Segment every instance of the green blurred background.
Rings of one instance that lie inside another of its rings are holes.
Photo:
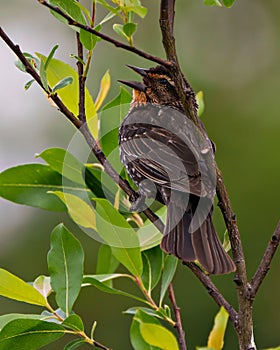
[[[206,104],[203,120],[211,137],[217,145],[217,160],[223,172],[240,228],[246,256],[249,278],[253,274],[280,216],[280,136],[279,94],[280,74],[279,64],[280,8],[278,0],[237,0],[232,9],[205,7],[202,0],[178,0],[176,10],[176,42],[182,68],[196,91],[203,90]],[[0,41],[0,109],[1,113],[0,146],[1,170],[14,165],[34,161],[34,154],[48,147],[67,147],[75,131],[71,125],[53,108],[48,103],[38,88],[34,86],[26,93],[22,87],[29,78],[14,67],[15,57],[4,44]],[[39,274],[47,274],[46,255],[49,248],[49,235],[54,226],[62,220],[80,238],[86,253],[86,274],[95,271],[97,244],[77,228],[67,217],[10,203],[0,199],[0,265],[27,280],[32,280]],[[56,21],[36,0],[11,1],[0,1],[0,23],[15,42],[20,44],[23,51],[48,53],[55,44],[60,45],[56,56],[74,65],[74,61],[68,57],[70,53],[75,53],[74,32]],[[128,335],[131,318],[121,312],[135,303],[122,297],[105,295],[94,289],[83,290],[74,310],[86,320],[88,328],[95,319],[98,323],[96,338],[115,349],[131,349]],[[183,319],[189,349],[194,349],[196,345],[206,345],[207,339],[217,307],[188,269],[180,266],[176,275],[174,284]],[[272,264],[272,268],[260,290],[254,305],[255,336],[259,349],[280,345],[280,282],[279,271],[279,251]],[[109,66],[112,79],[112,86],[108,100],[118,92],[117,79],[136,79],[125,67],[126,63],[149,67],[151,63],[101,41],[94,54],[93,63],[88,84],[93,97],[97,94],[100,78]],[[146,20],[139,20],[139,29],[136,38],[136,45],[157,55],[163,55],[158,24],[159,0],[142,0],[149,10]],[[0,298],[0,314],[15,312],[40,312],[37,308]],[[229,300],[236,306],[233,275],[213,278]],[[238,348],[233,328],[230,324],[227,329],[225,350],[231,350]],[[215,214],[216,227],[221,234],[225,231],[221,217],[216,207]],[[44,348],[58,349],[63,347],[57,343]],[[106,28],[110,34],[110,24]]]

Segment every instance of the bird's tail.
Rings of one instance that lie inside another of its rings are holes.
[[[189,202],[187,209],[182,207],[180,199],[179,201],[169,201],[167,212],[167,221],[164,235],[163,236],[161,244],[161,248],[168,253],[176,256],[184,262],[189,262],[198,261],[205,270],[211,274],[226,274],[234,271],[235,267],[234,263],[224,249],[216,233],[212,220],[212,207],[209,213],[205,215],[205,220],[201,219],[202,222],[197,229],[191,229],[192,222],[197,204],[190,201]]]

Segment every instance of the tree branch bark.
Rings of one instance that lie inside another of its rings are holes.
[[[252,345],[254,342],[253,331],[252,308],[251,301],[249,295],[249,285],[247,280],[245,260],[238,227],[235,216],[231,207],[229,198],[222,176],[221,172],[216,165],[217,181],[216,190],[219,201],[219,206],[222,212],[229,236],[232,248],[233,259],[236,265],[236,272],[235,279],[239,310],[237,317],[229,317],[232,321],[239,337],[240,349],[244,350],[250,348],[255,349]],[[162,35],[162,40],[165,50],[167,59],[173,63],[169,69],[175,84],[178,93],[185,110],[186,115],[190,118],[206,137],[206,134],[197,117],[197,106],[193,90],[181,71],[177,55],[175,43],[175,39],[173,35],[174,13],[175,0],[161,0],[160,15],[160,24]],[[191,263],[186,265],[199,277],[196,265]],[[200,280],[205,286],[209,286],[212,282],[207,280],[200,274]],[[217,304],[221,302],[218,297],[216,299]],[[211,287],[211,291],[216,290]]]
[[[275,254],[280,242],[280,221],[279,221],[275,230],[268,244],[263,257],[257,269],[255,274],[251,280],[250,284],[251,286],[251,299],[255,298],[260,286],[262,283],[268,272],[269,271],[272,260]]]
[[[80,33],[76,33],[77,45],[78,56],[80,60],[77,61],[77,65],[79,84],[79,113],[78,118],[84,123],[86,122],[85,105],[85,84],[84,69],[82,61],[83,61],[83,46],[80,40]]]

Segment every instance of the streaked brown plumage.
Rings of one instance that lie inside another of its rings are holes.
[[[205,133],[204,137],[199,133],[193,124],[183,113],[183,108],[178,97],[175,86],[167,69],[161,66],[145,69],[129,66],[143,77],[143,82],[120,81],[133,88],[133,98],[129,113],[123,121],[119,131],[119,141],[121,158],[130,176],[139,188],[140,197],[133,206],[134,209],[142,207],[146,197],[154,196],[157,200],[167,205],[167,220],[161,244],[161,248],[165,251],[176,256],[185,262],[198,261],[205,270],[212,274],[222,274],[229,273],[235,270],[235,265],[223,248],[212,223],[213,199],[215,192],[215,181],[205,159],[205,153],[214,159],[214,152],[213,145]]]

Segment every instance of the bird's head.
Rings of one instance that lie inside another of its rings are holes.
[[[131,81],[127,81],[119,80],[120,82],[133,88],[133,97],[132,104],[133,106],[148,103],[171,106],[179,108],[182,107],[173,81],[168,70],[163,66],[158,66],[148,69],[140,68],[128,65],[129,69],[130,68],[142,76],[142,82]]]

